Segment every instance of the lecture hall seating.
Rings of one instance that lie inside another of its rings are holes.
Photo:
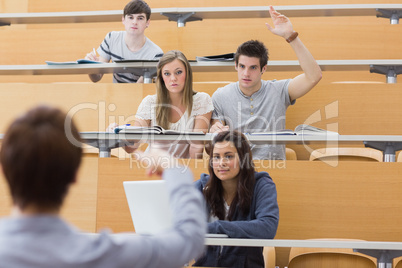
[[[296,152],[299,160],[286,162],[286,171],[266,163],[265,167],[277,183],[281,217],[277,238],[302,239],[317,237],[345,237],[371,240],[402,241],[402,236],[396,223],[402,221],[394,210],[400,203],[399,187],[401,163],[341,163],[336,168],[328,166],[324,163],[307,161],[312,150],[326,146],[311,143],[288,146]],[[340,134],[395,135],[402,133],[402,125],[400,121],[402,92],[401,83],[385,84],[384,76],[363,71],[326,71],[318,86],[287,110],[287,128],[292,129],[302,123],[309,123],[322,128],[336,124]],[[4,129],[13,117],[32,105],[45,102],[73,111],[80,105],[94,108],[85,109],[75,114],[81,131],[101,131],[109,122],[121,118],[126,119],[133,115],[143,97],[154,92],[153,85],[112,85],[111,74],[106,75],[98,84],[91,84],[86,74],[62,76],[41,75],[31,76],[20,75],[0,76],[0,95],[4,102],[0,109],[2,116],[0,129]],[[402,52],[398,45],[402,40],[402,28],[398,25],[390,25],[389,21],[382,17],[341,17],[292,18],[292,22],[303,41],[317,60],[357,60],[402,59]],[[165,50],[181,49],[190,60],[197,56],[219,54],[235,51],[239,44],[250,39],[259,39],[268,45],[271,60],[296,60],[295,55],[285,41],[269,33],[264,24],[269,19],[259,18],[218,20],[214,19],[188,23],[185,28],[178,28],[175,23],[153,20],[146,35]],[[0,28],[0,50],[8,52],[2,54],[0,65],[29,64],[44,64],[44,60],[67,61],[82,58],[102,41],[108,31],[123,29],[121,22],[39,25],[13,25]],[[109,222],[106,214],[114,211],[103,202],[109,202],[112,207],[120,204],[124,209],[124,196],[116,183],[129,178],[137,179],[145,177],[129,168],[130,160],[106,159],[86,157],[63,213],[66,218],[84,230],[92,232],[105,225],[115,229],[116,223],[113,218]],[[25,12],[45,12],[107,10],[119,10],[126,4],[127,0],[105,1],[90,1],[71,0],[68,4],[47,0],[5,0],[0,5],[0,13]],[[215,89],[237,79],[235,70],[227,72],[194,72],[195,89],[212,94]],[[222,1],[203,0],[190,2],[192,7],[241,6],[246,4],[241,0]],[[148,0],[152,8],[189,7],[189,2],[184,0],[170,1]],[[262,79],[283,79],[296,76],[298,71],[273,72],[268,69]],[[289,249],[276,249],[276,264],[283,267],[288,263]],[[4,187],[0,187],[2,204],[0,208],[1,216],[9,212],[9,196]],[[277,6],[290,5],[301,5],[299,0],[274,0],[269,3]],[[306,0],[302,5],[339,4],[334,0]],[[352,0],[349,4],[377,4],[376,0]],[[252,6],[262,6],[268,3],[264,0],[255,0]],[[197,166],[196,175],[205,170],[205,166]],[[400,0],[389,0],[386,4],[400,4]],[[131,222],[124,221],[119,223],[132,228]],[[123,213],[116,218],[128,216]],[[364,147],[361,143],[354,147]]]

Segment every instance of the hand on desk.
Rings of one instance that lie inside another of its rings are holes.
[[[211,127],[210,126],[209,133],[218,133],[223,131],[227,131],[229,130],[229,126],[224,125],[220,122],[218,122],[214,123]]]
[[[94,51],[92,51],[86,55],[85,59],[95,61],[99,61],[99,58],[96,53],[95,49],[92,50]]]
[[[107,127],[106,132],[116,133],[114,131],[114,129],[119,126],[118,125],[117,123],[112,123]]]
[[[132,153],[138,148],[139,144],[137,143],[133,145],[129,145],[123,146],[123,148],[128,154]],[[107,127],[106,132],[115,133],[115,128],[119,126],[117,123],[112,123]]]

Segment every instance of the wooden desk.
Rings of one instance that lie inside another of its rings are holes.
[[[144,96],[142,90],[145,84],[97,84],[90,82],[85,83],[29,84],[2,84],[0,87],[0,97],[5,100],[0,108],[1,117],[0,126],[0,133],[4,133],[9,124],[20,114],[37,105],[49,105],[60,108],[71,116],[81,131],[92,131],[105,130],[110,123],[115,121],[119,122],[120,118],[126,119],[132,117]]]
[[[241,7],[218,7],[174,8],[156,8],[152,9],[152,20],[173,20],[178,22],[178,26],[184,26],[187,21],[195,20],[212,19],[254,18],[266,18],[270,16],[268,6],[243,6]],[[340,16],[381,16],[390,18],[392,24],[397,24],[399,20],[399,16],[392,17],[381,11],[382,10],[388,11],[396,13],[396,15],[401,14],[402,5],[394,4],[353,4],[349,5],[308,5],[286,6],[275,6],[276,10],[284,14],[289,17],[317,17]],[[113,22],[121,20],[122,14],[122,10],[111,10],[107,11],[92,11],[70,12],[51,12],[29,13],[8,13],[0,15],[0,25],[21,24],[67,23]]]
[[[90,64],[42,65],[0,65],[0,75],[61,75],[84,74],[100,73],[133,72],[143,75],[147,82],[151,82],[152,77],[155,76],[157,63],[156,61],[146,61],[142,62],[130,62],[112,63]],[[396,83],[396,76],[402,72],[402,60],[398,59],[390,60],[376,60],[316,60],[323,71],[365,71],[376,72],[381,68],[381,73],[387,75],[387,83]],[[229,62],[190,62],[193,72],[228,72],[235,71],[235,66],[233,61]],[[273,72],[292,71],[302,71],[298,61],[274,61],[268,61],[268,70]]]
[[[371,241],[402,241],[402,230],[400,226],[402,219],[402,198],[400,191],[402,184],[401,178],[402,170],[402,163],[356,162],[340,162],[336,168],[321,162],[299,161],[256,161],[257,171],[268,171],[277,186],[280,219],[276,239],[342,238],[360,239]],[[128,231],[134,230],[123,188],[123,181],[130,180],[138,180],[157,179],[148,177],[136,160],[122,160],[107,158],[100,158],[98,174],[97,230],[107,227],[115,232]],[[201,173],[207,172],[207,163],[203,160],[183,160],[193,170],[195,180],[199,178]],[[277,252],[277,264],[287,265],[289,248],[279,248]]]
[[[206,238],[205,244],[208,245],[241,246],[258,246],[263,247],[267,246],[274,247],[298,247],[321,248],[350,248],[357,252],[358,252],[377,258],[377,268],[391,268],[393,263],[393,259],[402,255],[402,242],[353,241],[342,241],[320,240],[279,240],[275,239],[271,240],[245,239],[221,238]]]
[[[300,144],[307,146],[311,143],[316,143],[323,144],[324,147],[336,147],[339,145],[363,143],[368,147],[372,147],[379,150],[383,151],[384,158],[384,162],[395,162],[395,152],[402,149],[402,136],[394,135],[246,135],[249,141],[254,145],[269,144]],[[99,157],[110,157],[111,149],[117,148],[138,142],[145,143],[151,143],[155,141],[171,141],[177,143],[189,143],[197,141],[211,142],[216,134],[209,133],[202,135],[169,135],[135,134],[117,134],[105,132],[82,132],[81,136],[84,142],[89,145],[99,149]]]

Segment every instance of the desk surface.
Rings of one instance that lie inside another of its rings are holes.
[[[258,247],[284,247],[288,248],[293,247],[320,248],[340,248],[363,249],[390,250],[402,250],[402,242],[374,241],[366,241],[344,240],[329,240],[323,239],[311,240],[307,239],[303,240],[291,239],[250,239],[242,238],[244,239],[236,238],[205,238],[205,245],[212,246],[235,246]],[[128,232],[124,235],[137,235],[133,232]],[[89,236],[98,235],[98,233],[88,233]],[[122,235],[117,233],[114,235]]]
[[[122,10],[110,10],[108,11],[92,11],[70,12],[51,12],[29,13],[6,13],[0,15],[0,24],[31,24],[54,23],[80,23],[121,21]],[[397,10],[402,9],[402,5],[398,4],[351,4],[349,5],[307,5],[285,6],[275,6],[276,10],[284,14],[289,17],[317,17],[340,16],[377,16],[377,9],[382,9]],[[152,20],[167,20],[168,18],[162,14],[183,14],[195,12],[194,17],[204,19],[219,19],[242,18],[265,18],[269,17],[268,6],[246,6],[242,7],[200,7],[178,8],[158,8],[152,9]]]
[[[261,143],[293,143],[318,142],[329,142],[352,143],[368,141],[387,142],[395,142],[397,143],[402,142],[402,135],[327,135],[260,135],[246,135],[250,142],[258,144]],[[141,134],[117,134],[105,132],[81,132],[81,137],[85,142],[89,143],[92,141],[102,140],[107,141],[137,141],[148,138],[157,141],[176,141],[180,139],[185,143],[189,141],[212,141],[215,134],[209,133],[202,135],[150,135],[147,137]],[[1,140],[5,134],[0,134],[0,138]]]
[[[392,142],[402,142],[402,135],[246,135],[251,143],[293,143],[316,142],[330,142],[353,143],[367,141]],[[117,134],[105,132],[81,132],[81,138],[87,141],[94,140],[118,140],[137,141],[143,139],[147,140],[148,139],[158,141],[174,141],[183,140],[183,142],[194,141],[211,141],[216,134],[209,133],[202,135],[156,135],[134,134]]]
[[[128,72],[136,70],[151,71],[156,71],[157,62],[124,62],[120,63],[81,64],[51,65],[0,65],[0,75],[45,75],[78,74]],[[323,71],[370,71],[371,65],[392,66],[402,66],[402,59],[386,60],[374,60],[319,60],[317,61]],[[234,61],[229,62],[190,62],[193,72],[235,72]],[[268,71],[302,71],[298,61],[268,61]]]
[[[258,246],[262,247],[266,246],[279,247],[297,247],[320,248],[341,248],[364,249],[391,250],[402,250],[402,242],[395,242],[373,241],[356,241],[334,240],[298,240],[276,239],[246,239],[224,238],[205,238],[205,244],[208,245],[241,246]]]
[[[257,145],[260,144],[301,144],[306,145],[312,143],[323,143],[325,147],[336,147],[340,145],[362,143],[366,146],[374,148],[383,151],[384,162],[395,162],[395,156],[396,152],[402,149],[402,135],[335,135],[331,134],[329,135],[318,135],[246,135],[250,143]],[[136,142],[143,143],[151,143],[154,141],[164,141],[172,143],[190,143],[194,141],[201,141],[205,142],[212,141],[215,134],[208,133],[204,135],[186,135],[136,134],[118,134],[103,132],[86,132],[81,134],[84,143],[94,147],[99,148],[99,157],[110,157],[111,149],[129,145]]]

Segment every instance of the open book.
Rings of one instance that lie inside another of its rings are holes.
[[[196,61],[234,61],[234,59],[235,53],[229,53],[227,54],[216,55],[210,56],[206,56],[200,57],[202,56],[196,56]]]
[[[115,63],[122,63],[137,62],[154,62],[156,63],[160,61],[157,59],[148,60],[144,59],[128,59],[126,60],[114,60]]]
[[[61,62],[49,61],[44,61],[48,64],[46,65],[63,65],[80,64],[98,64],[103,62],[94,61],[85,59],[78,59],[80,60],[72,61]]]
[[[123,126],[119,126],[114,129],[114,132],[120,134],[155,134],[176,135],[181,135],[179,134],[186,135],[204,135],[204,132],[200,131],[201,132],[182,131],[170,130],[163,129],[163,128],[159,126],[143,127],[124,125]]]
[[[294,131],[292,130],[288,130],[288,129],[276,131],[264,132],[260,132],[248,133],[251,135],[339,135],[339,133],[332,131],[330,131],[316,127],[310,125],[302,124],[296,127]]]

